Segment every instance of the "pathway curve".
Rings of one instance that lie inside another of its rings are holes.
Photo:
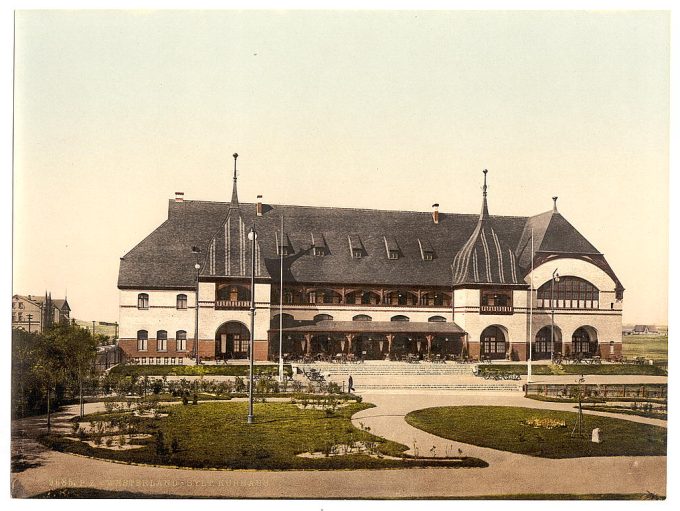
[[[653,493],[666,495],[666,457],[633,457],[587,458],[555,460],[536,458],[451,442],[413,428],[402,419],[409,411],[431,406],[466,404],[498,404],[552,408],[560,403],[530,402],[514,395],[411,395],[366,394],[364,400],[378,405],[355,415],[354,421],[371,427],[371,432],[412,447],[414,438],[421,454],[436,444],[438,453],[460,448],[464,455],[477,456],[489,462],[490,467],[481,469],[450,469],[440,468],[332,471],[297,471],[195,470],[131,465],[87,458],[48,450],[32,439],[44,426],[44,416],[13,422],[13,454],[21,454],[23,471],[12,473],[12,492],[15,497],[24,497],[63,487],[83,487],[174,496],[194,496],[260,498],[411,498],[528,493]],[[54,417],[54,427],[69,427],[64,423],[70,415],[68,411]],[[102,405],[88,403],[86,414]]]

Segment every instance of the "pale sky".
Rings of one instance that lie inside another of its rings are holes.
[[[61,298],[67,288],[74,318],[117,321],[119,258],[166,219],[168,199],[181,190],[187,199],[229,201],[232,153],[239,152],[239,199],[251,203],[261,193],[265,202],[429,211],[434,201],[446,212],[478,213],[481,201],[481,169],[489,168],[489,210],[493,214],[530,216],[551,209],[553,195],[559,196],[558,208],[606,257],[625,287],[624,322],[667,324],[669,92],[669,14],[661,12],[392,12],[52,11],[20,11],[16,16],[14,135],[14,293],[51,293]]]

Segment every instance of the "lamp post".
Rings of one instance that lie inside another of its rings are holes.
[[[28,314],[27,318],[28,320],[28,332],[31,333],[31,327],[33,315],[32,314]]]
[[[196,273],[195,300],[195,321],[194,350],[196,365],[200,365],[199,337],[199,277],[201,265],[200,264],[199,259],[201,251],[199,248],[194,246],[192,249],[192,253],[194,253],[196,258],[196,262],[194,266]]]
[[[253,405],[254,367],[254,339],[255,317],[255,263],[256,261],[255,254],[257,234],[253,226],[248,234],[248,238],[251,242],[251,252],[252,256],[251,263],[251,301],[250,308],[251,320],[250,325],[249,368],[249,405],[247,421],[251,425],[254,421]]]
[[[554,284],[559,281],[559,275],[557,267],[552,274],[551,287],[551,364],[554,360],[554,318],[555,312],[554,289]]]

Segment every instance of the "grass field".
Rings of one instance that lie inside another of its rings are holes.
[[[668,366],[668,335],[627,335],[623,337],[623,355],[627,358],[644,357],[655,361],[655,365]]]
[[[452,467],[488,466],[485,462],[474,458],[457,458],[445,462],[425,459],[404,461],[401,457],[408,447],[373,435],[367,430],[356,428],[349,419],[353,414],[372,405],[357,403],[351,403],[328,414],[325,410],[303,409],[290,403],[257,403],[254,408],[255,424],[246,424],[247,402],[214,402],[195,405],[175,405],[161,408],[166,417],[150,419],[135,418],[135,432],[154,435],[151,439],[139,441],[145,447],[128,451],[90,447],[84,443],[55,436],[48,437],[44,440],[55,449],[98,457],[130,462],[198,468],[254,469],[282,470],[287,469],[358,469],[399,468],[425,466]],[[333,445],[355,445],[359,442],[368,442],[376,456],[354,453],[346,455],[309,458],[296,456],[306,452],[331,453]],[[162,433],[164,450],[158,451],[159,433]],[[102,414],[84,419],[102,420],[106,418]],[[382,456],[393,456],[401,459],[377,457],[378,452]],[[171,448],[173,440],[177,441],[176,449]]]
[[[249,375],[249,366],[245,364],[233,365],[208,365],[190,366],[168,365],[121,365],[112,368],[109,373],[116,376],[197,376],[212,375],[235,376],[245,376]],[[266,365],[254,365],[254,374],[259,375],[278,375],[278,364],[270,364]],[[285,374],[292,375],[292,369],[290,365],[284,365]]]
[[[666,455],[666,428],[605,417],[584,414],[584,426],[586,433],[585,438],[571,438],[571,432],[577,418],[577,413],[526,408],[497,406],[466,406],[429,408],[412,412],[406,416],[406,421],[413,426],[438,436],[452,440],[495,449],[534,456],[550,458],[565,458],[599,456]],[[542,427],[536,428],[524,423],[532,419],[563,421],[565,425],[551,429]],[[590,442],[590,431],[600,427],[601,443]]]

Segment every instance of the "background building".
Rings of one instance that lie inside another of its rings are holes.
[[[12,328],[19,328],[33,332],[40,332],[54,324],[69,324],[71,309],[66,299],[52,299],[51,293],[46,293],[45,296],[27,295],[13,295],[12,300]]]
[[[168,219],[121,259],[118,284],[120,292],[120,345],[125,357],[140,363],[187,363],[196,352],[195,317],[198,296],[198,353],[202,359],[247,358],[250,338],[251,263],[254,259],[256,315],[254,333],[255,359],[278,358],[280,325],[285,355],[315,357],[352,356],[373,359],[438,356],[526,360],[531,341],[534,359],[549,358],[553,352],[565,355],[613,357],[621,354],[623,287],[603,255],[559,213],[555,196],[552,210],[528,218],[490,215],[487,200],[486,170],[480,215],[442,213],[436,203],[432,212],[391,211],[264,204],[239,204],[235,169],[230,203],[185,201],[180,193],[169,204]],[[252,227],[258,232],[254,256],[248,234]],[[281,279],[283,283],[283,317],[279,317]],[[533,320],[530,326],[529,301],[533,301]]]

